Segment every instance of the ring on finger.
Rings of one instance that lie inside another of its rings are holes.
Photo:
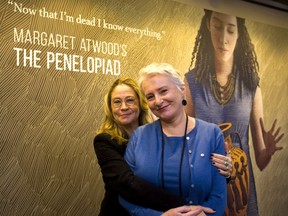
[[[227,169],[229,164],[228,162],[227,159],[224,163],[224,164],[226,167]]]

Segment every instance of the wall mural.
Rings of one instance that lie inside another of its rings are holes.
[[[1,85],[0,98],[0,129],[1,133],[0,144],[0,211],[5,215],[97,215],[104,192],[102,177],[93,148],[93,140],[95,132],[103,120],[103,98],[109,86],[120,76],[137,79],[139,69],[153,62],[166,62],[179,69],[184,76],[191,68],[191,59],[198,31],[204,12],[203,8],[185,5],[174,1],[154,0],[145,1],[81,0],[67,2],[62,0],[16,1],[9,0],[0,2],[0,48],[1,52],[0,67],[0,81]],[[281,215],[287,212],[288,190],[286,184],[288,164],[287,150],[288,136],[288,121],[286,116],[288,96],[287,89],[288,30],[246,19],[245,24],[255,50],[259,67],[259,74],[262,97],[265,129],[270,129],[275,119],[281,130],[277,137],[285,133],[277,145],[285,149],[276,152],[262,172],[256,165],[251,133],[247,131],[249,137],[249,146],[252,166],[254,174],[259,215]]]

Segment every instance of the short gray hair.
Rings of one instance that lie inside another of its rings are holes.
[[[139,79],[138,83],[141,89],[142,89],[142,82],[148,78],[157,75],[164,75],[170,78],[173,82],[178,88],[181,88],[184,84],[181,74],[171,65],[167,63],[153,63],[143,68],[139,71]]]

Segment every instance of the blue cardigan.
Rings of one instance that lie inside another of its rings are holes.
[[[142,126],[135,130],[130,139],[125,154],[125,159],[136,175],[157,186],[162,187],[176,195],[180,195],[179,186],[179,181],[181,180],[182,195],[186,202],[186,205],[199,205],[211,208],[217,211],[214,215],[223,215],[226,207],[227,186],[225,177],[219,174],[218,170],[212,164],[210,158],[212,153],[224,154],[224,140],[223,135],[220,129],[217,125],[196,119],[195,128],[186,135],[186,143],[181,171],[180,170],[180,161],[183,142],[183,137],[167,137],[164,133],[164,156],[163,161],[164,167],[163,171],[164,181],[164,187],[162,184],[162,171],[161,167],[162,161],[162,134],[159,120],[149,124]],[[151,216],[155,215],[160,216],[163,212],[157,211],[133,204],[120,197],[120,203],[128,210],[131,215],[147,215]],[[181,177],[178,177],[181,172]]]

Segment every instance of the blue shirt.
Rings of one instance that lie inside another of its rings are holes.
[[[180,163],[183,144],[183,137],[168,137],[164,134],[164,155],[163,162],[164,166],[163,177],[165,189],[177,195],[181,194],[179,189],[180,185],[179,180],[181,180],[182,191],[182,195],[185,200],[187,205],[200,205],[214,209],[217,212],[213,215],[223,215],[226,207],[226,180],[211,163],[210,158],[212,153],[224,154],[224,139],[220,128],[215,124],[205,122],[197,118],[194,129],[189,132],[186,136],[186,143],[184,153],[182,167],[180,172]],[[155,122],[142,126],[135,130],[129,141],[125,154],[125,158],[129,165],[137,176],[157,186],[162,187],[162,171],[161,167],[162,161],[162,134],[159,120]],[[132,204],[121,198],[120,203],[128,210],[131,215],[160,215],[164,213]],[[178,177],[181,172],[181,178]]]

